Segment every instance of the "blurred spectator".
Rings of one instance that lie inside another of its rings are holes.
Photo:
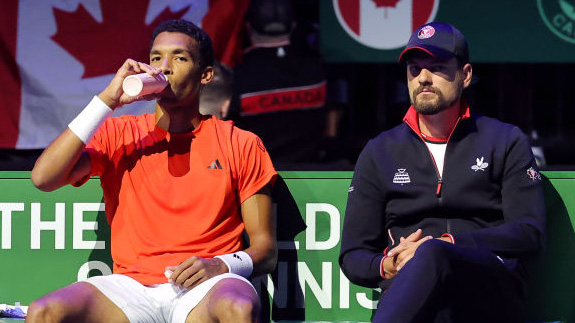
[[[213,115],[221,119],[225,118],[229,111],[229,107],[233,89],[233,71],[228,67],[218,62],[214,62],[214,75],[211,82],[204,86],[200,95],[200,112],[204,115]]]
[[[239,127],[253,132],[262,138],[277,169],[284,170],[302,170],[312,167],[316,168],[321,164],[325,164],[333,154],[327,153],[326,144],[333,141],[337,134],[337,125],[340,118],[337,109],[332,111],[328,106],[326,97],[327,83],[323,63],[318,54],[308,46],[301,46],[303,42],[293,43],[292,34],[296,27],[294,5],[291,0],[253,0],[246,14],[246,27],[250,42],[249,46],[245,49],[241,62],[234,67],[234,95],[231,102],[229,118],[235,120]]]

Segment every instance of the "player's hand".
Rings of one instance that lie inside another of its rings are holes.
[[[170,271],[168,281],[181,288],[190,289],[211,278],[224,273],[228,272],[228,267],[220,258],[202,258],[194,256],[176,266],[172,266],[166,267],[166,277]]]
[[[393,258],[393,263],[395,267],[398,273],[413,256],[418,247],[424,242],[433,238],[429,236],[422,237],[422,230],[418,229],[406,238],[402,237],[401,236],[399,245],[392,249],[387,254],[389,258]]]
[[[144,96],[139,96],[135,97],[125,94],[122,88],[122,83],[127,76],[142,73],[147,73],[151,75],[157,75],[161,73],[161,69],[132,59],[127,59],[119,69],[114,77],[107,87],[99,95],[100,99],[108,105],[111,109],[115,109],[127,104],[137,101],[148,100],[153,100],[158,98],[158,94],[152,94]]]

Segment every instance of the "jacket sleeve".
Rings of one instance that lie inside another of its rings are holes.
[[[454,235],[455,243],[474,247],[479,249],[488,250],[504,258],[522,258],[534,255],[541,251],[545,240],[545,210],[543,196],[542,181],[535,162],[528,139],[516,126],[508,133],[506,155],[504,159],[505,165],[501,185],[502,210],[504,221],[502,225]]]
[[[385,234],[385,203],[378,178],[381,176],[377,172],[372,154],[373,140],[364,149],[360,155],[356,164],[353,177],[349,191],[343,227],[339,261],[342,271],[350,281],[358,285],[368,287],[378,287],[378,283],[383,279],[380,275],[380,263],[383,258],[383,251],[387,246],[387,240]]]

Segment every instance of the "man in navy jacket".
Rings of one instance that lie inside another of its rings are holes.
[[[467,42],[462,34],[452,25],[433,22],[417,28],[398,60],[406,66],[408,88],[412,104],[401,125],[382,133],[367,144],[357,162],[349,193],[339,260],[342,270],[351,281],[359,285],[382,288],[382,296],[373,318],[375,322],[520,322],[526,301],[524,259],[538,254],[544,244],[545,216],[541,179],[526,136],[516,127],[491,118],[472,114],[461,93],[471,83],[472,73]]]

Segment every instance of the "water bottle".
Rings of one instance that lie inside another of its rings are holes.
[[[125,78],[123,82],[123,91],[127,94],[131,96],[142,96],[154,93],[158,93],[162,91],[168,84],[168,80],[166,76],[162,73],[154,76],[146,73],[140,73],[142,74],[131,75]]]

